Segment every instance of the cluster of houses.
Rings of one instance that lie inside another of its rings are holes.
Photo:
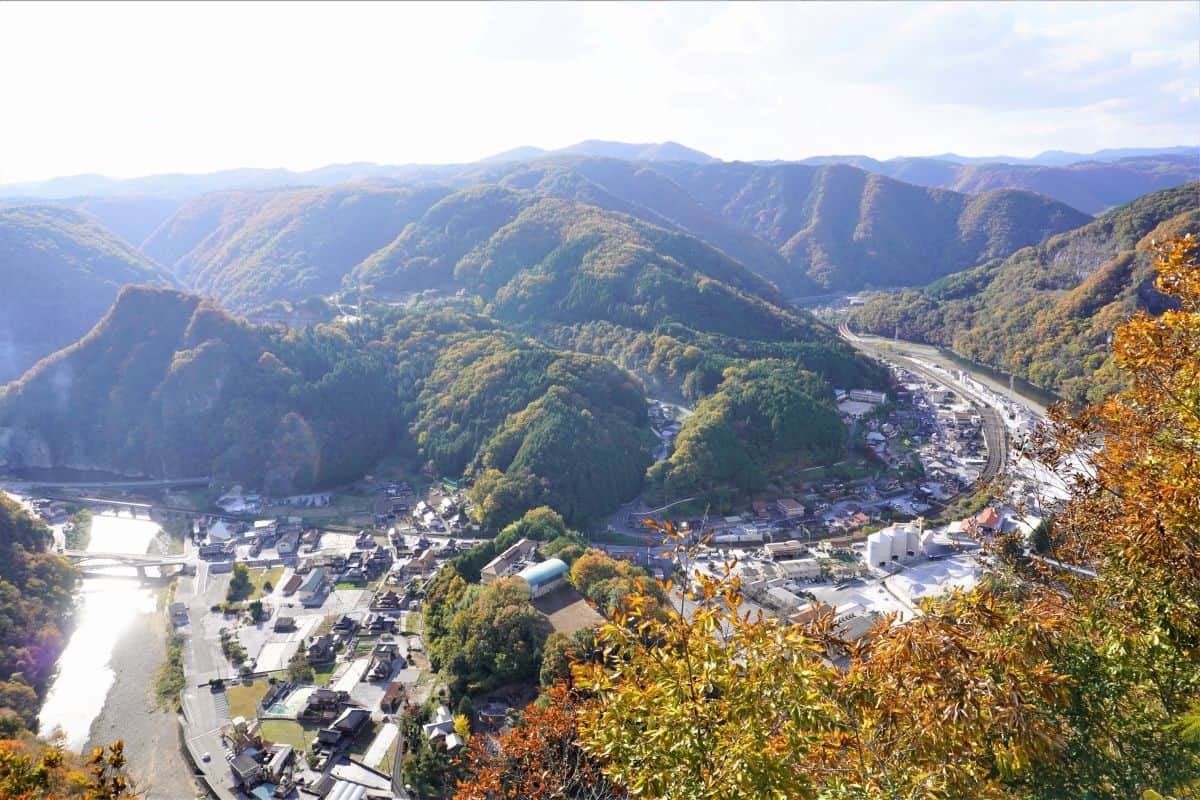
[[[250,738],[245,729],[245,721],[241,720],[240,725],[235,724],[235,730],[231,738],[246,743],[229,763],[236,785],[244,791],[249,792],[264,784],[270,783],[275,785],[274,796],[285,797],[293,787],[291,778],[296,755],[293,746],[286,744],[275,744],[265,747],[260,740]]]
[[[672,408],[655,400],[648,400],[649,405],[647,413],[651,429],[660,442],[659,446],[654,455],[656,459],[667,458],[670,454],[673,443],[681,430],[682,424],[678,421]]]

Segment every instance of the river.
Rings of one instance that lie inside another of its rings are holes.
[[[81,752],[89,742],[92,725],[100,715],[116,677],[113,665],[115,648],[132,626],[145,624],[146,615],[155,613],[156,596],[154,591],[137,581],[119,577],[83,579],[81,587],[74,628],[58,662],[58,668],[39,717],[40,735],[47,736],[57,727],[64,733],[66,747]],[[135,519],[125,512],[119,517],[110,512],[93,516],[88,552],[145,554],[159,530],[158,523],[145,519]]]

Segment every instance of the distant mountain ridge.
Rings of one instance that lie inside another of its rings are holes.
[[[365,184],[352,184],[323,188],[207,194],[188,203],[156,230],[146,241],[143,250],[170,269],[182,284],[219,301],[229,308],[242,311],[278,300],[296,301],[337,291],[345,274],[366,257],[389,242],[449,191],[438,187],[388,187]]]
[[[683,161],[698,163],[708,163],[720,160],[705,153],[672,141],[657,143],[641,144],[599,140],[585,140],[569,146],[553,150],[548,150],[532,146],[523,146],[481,159],[479,163],[501,163],[515,161],[526,161],[561,155],[579,155],[644,162]]]
[[[929,157],[933,159],[951,161],[963,164],[1002,163],[1047,166],[1062,166],[1086,161],[1101,162],[1115,161],[1133,157],[1182,156],[1190,157],[1194,160],[1200,157],[1200,148],[1193,146],[1169,146],[1167,147],[1141,147],[1104,149],[1088,153],[1057,150],[1047,150],[1029,158],[998,156],[968,157],[950,153]]]
[[[171,287],[176,281],[163,269],[109,232],[92,218],[77,211],[53,206],[0,209],[0,272],[4,280],[4,291],[0,293],[0,385],[18,377],[42,358],[82,337],[103,316],[123,285],[147,283]]]
[[[1012,163],[983,159],[954,159],[957,157],[903,158],[880,161],[864,156],[835,156],[806,159],[802,163],[816,165],[846,164],[911,183],[969,193],[975,193],[999,188],[1020,189],[1046,195],[1086,213],[1097,214],[1146,194],[1200,178],[1200,148],[1169,148],[1167,152],[1129,150],[1132,155],[1118,155],[1127,151],[1111,151],[1113,158],[1092,158],[1064,163],[1036,163],[1031,160]]]
[[[226,190],[323,185],[377,179],[416,182],[455,182],[458,175],[491,164],[532,160],[565,155],[586,155],[656,163],[679,161],[695,163],[720,162],[718,158],[672,141],[648,144],[587,140],[554,151],[526,145],[463,164],[411,164],[392,165],[364,162],[330,165],[307,171],[295,171],[279,168],[240,168],[200,174],[165,174],[118,179],[96,174],[54,177],[48,180],[0,184],[0,198],[38,200],[123,195],[163,195],[179,197]],[[943,165],[997,164],[1056,167],[1085,162],[1112,162],[1135,158],[1183,159],[1194,170],[1187,179],[1195,179],[1200,168],[1200,146],[1180,146],[1156,148],[1120,148],[1087,153],[1047,151],[1032,158],[1008,157],[968,157],[951,154],[923,157],[903,156],[884,161],[861,155],[812,156],[796,160],[761,160],[750,163],[769,165],[792,163],[816,165],[847,163],[871,171],[916,182],[899,174],[906,162],[938,162]],[[1122,203],[1139,195],[1128,194]],[[1094,213],[1099,209],[1079,209]],[[938,183],[945,188],[957,187]]]
[[[908,184],[841,163],[826,166],[729,164],[695,165],[672,163],[657,166],[702,205],[738,227],[775,246],[791,268],[787,278],[777,280],[782,289],[792,295],[856,290],[865,286],[914,285],[1001,255],[1088,222],[1088,216],[1048,198],[1021,191],[1002,191],[970,195]]]
[[[646,228],[615,220],[624,216],[663,231],[644,250],[677,247],[682,238],[665,236],[667,230],[691,239],[678,263],[701,272],[721,254],[791,296],[921,283],[1014,251],[1089,221],[1087,216],[1039,195],[1009,189],[969,195],[908,184],[845,165],[823,166],[669,162],[655,164],[579,155],[485,165],[459,177],[468,187],[457,192],[447,185],[350,184],[319,188],[239,191],[202,195],[185,203],[144,242],[143,251],[169,268],[181,284],[241,312],[276,301],[297,301],[338,290],[346,277],[394,293],[436,288],[480,288],[462,281],[458,263],[543,198],[559,198],[579,205],[558,206],[559,212],[585,219],[605,244],[625,240]],[[537,236],[528,225],[520,246],[506,248],[514,267],[534,268],[547,256],[540,243],[545,236],[565,247],[543,220]],[[775,290],[764,283],[754,292],[762,297]],[[701,242],[718,252],[707,254]]]

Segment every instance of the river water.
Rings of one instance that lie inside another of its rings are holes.
[[[92,725],[103,709],[107,695],[116,677],[112,665],[114,651],[123,634],[144,615],[155,611],[156,592],[137,581],[119,577],[96,577],[82,580],[74,628],[57,664],[58,669],[39,717],[40,735],[48,737],[57,727],[64,733],[66,747],[80,752],[87,743]],[[89,552],[145,554],[159,530],[158,523],[145,519],[135,519],[125,512],[118,516],[110,512],[93,516]]]

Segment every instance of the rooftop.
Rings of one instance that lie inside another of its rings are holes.
[[[564,575],[568,570],[566,563],[557,558],[552,558],[542,562],[531,565],[518,572],[516,576],[523,579],[532,586],[547,583]]]

